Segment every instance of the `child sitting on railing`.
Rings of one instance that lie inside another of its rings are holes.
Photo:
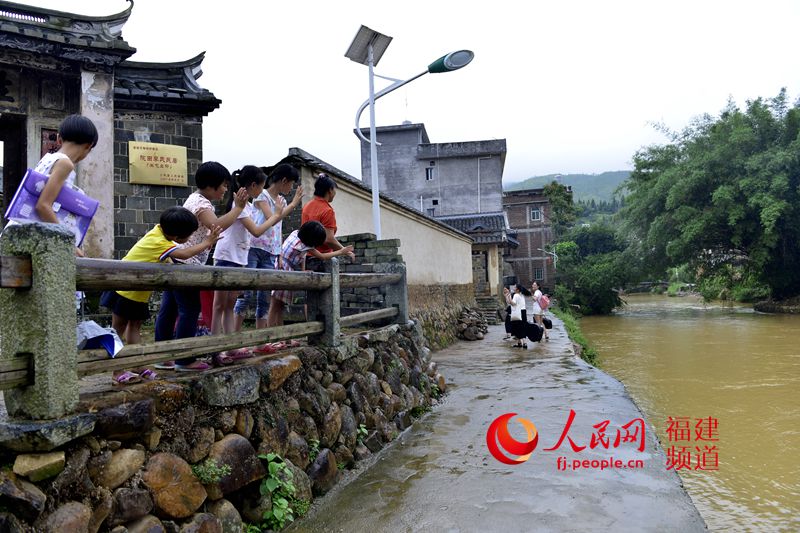
[[[221,230],[218,226],[213,228],[207,237],[200,243],[180,249],[177,244],[185,243],[198,227],[198,220],[187,208],[175,206],[162,211],[160,222],[134,245],[122,260],[144,262],[172,262],[172,259],[185,260],[211,248],[220,237]],[[138,344],[141,340],[141,323],[150,316],[148,304],[152,291],[107,291],[102,294],[100,304],[112,310],[112,326],[127,344]],[[157,374],[148,367],[137,372],[129,371],[119,371],[114,373],[113,378],[115,384],[127,384],[139,382],[143,379],[152,380],[157,378]]]
[[[324,243],[327,235],[326,230],[320,222],[314,221],[308,221],[301,226],[299,230],[293,231],[284,241],[281,251],[281,269],[285,271],[296,271],[305,269],[305,259],[308,254],[320,260],[326,260],[343,255],[352,254],[353,246],[347,246],[335,251],[322,253],[314,249]],[[272,292],[270,306],[268,314],[268,327],[283,325],[283,313],[285,306],[292,303],[293,295],[292,291],[286,290],[276,290]]]

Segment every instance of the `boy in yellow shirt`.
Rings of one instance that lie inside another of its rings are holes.
[[[133,246],[122,260],[141,262],[172,262],[172,260],[185,260],[211,248],[220,237],[221,228],[215,226],[203,241],[193,246],[182,248],[176,245],[184,243],[198,228],[198,221],[194,214],[186,208],[175,206],[162,211],[160,222]],[[150,317],[148,304],[152,291],[105,291],[101,297],[100,304],[112,310],[112,326],[128,345],[141,342],[141,324]],[[127,384],[139,382],[142,378],[150,380],[157,378],[155,371],[145,368],[139,374],[131,371],[116,372],[113,377],[115,384]]]

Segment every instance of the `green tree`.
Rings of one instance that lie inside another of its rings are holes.
[[[575,310],[582,314],[607,314],[623,304],[616,290],[625,285],[630,277],[631,268],[634,262],[626,251],[625,243],[618,237],[614,228],[606,224],[594,224],[589,226],[573,228],[556,247],[558,258],[558,284],[555,291],[559,302],[567,309]]]
[[[556,240],[567,231],[566,230],[574,224],[577,218],[577,209],[572,199],[572,194],[567,187],[555,181],[553,181],[543,187],[543,194],[548,199],[550,206],[549,222],[553,230]]]
[[[800,108],[798,103],[788,106],[785,90],[773,99],[748,101],[743,111],[730,101],[717,119],[707,115],[697,119],[681,133],[672,134],[668,144],[646,147],[634,156],[634,169],[625,185],[629,192],[622,213],[626,227],[652,273],[660,273],[671,265],[689,263],[698,273],[699,279],[718,277],[725,271],[767,285],[775,297],[781,298],[800,294],[800,187]]]

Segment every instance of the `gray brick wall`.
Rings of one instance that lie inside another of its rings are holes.
[[[187,117],[165,113],[127,112],[115,113],[114,134],[114,258],[121,259],[134,243],[158,222],[161,211],[171,206],[181,205],[194,189],[194,173],[202,161],[202,117]],[[130,184],[129,177],[128,142],[138,138],[150,142],[186,146],[188,155],[187,187]]]

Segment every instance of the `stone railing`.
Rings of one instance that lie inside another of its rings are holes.
[[[312,344],[336,347],[340,338],[340,328],[378,320],[406,325],[408,320],[405,264],[398,262],[381,273],[340,273],[337,259],[327,262],[325,273],[299,272],[126,262],[75,258],[72,232],[58,225],[36,223],[7,227],[0,242],[0,389],[4,391],[9,416],[36,420],[59,418],[73,411],[78,406],[79,376],[128,368],[134,368],[176,358],[252,345],[274,340],[308,336]],[[286,289],[307,291],[308,322],[231,334],[128,345],[111,360],[105,350],[76,350],[74,290],[149,290],[171,288],[236,289]],[[383,307],[345,317],[340,316],[341,288],[367,288],[382,287]]]

